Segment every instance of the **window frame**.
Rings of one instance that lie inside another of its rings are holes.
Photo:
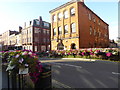
[[[72,23],[71,24],[71,33],[72,33],[76,33],[76,23],[74,22]],[[74,25],[74,26],[73,27],[73,25]],[[74,31],[75,32],[73,32],[73,31]]]
[[[64,15],[64,19],[66,19],[70,16],[68,16],[68,11],[66,10],[64,10],[63,15]]]
[[[74,7],[70,8],[70,14],[71,16],[75,16],[75,8]],[[74,10],[73,9],[74,9]],[[73,11],[72,10],[73,10]]]
[[[62,27],[60,25],[58,28],[58,35],[61,35],[62,33]]]
[[[89,31],[90,31],[90,35],[92,35],[92,26],[90,26]]]
[[[88,15],[90,21],[91,19],[92,21],[92,16],[90,12]]]
[[[64,33],[67,34],[68,34],[68,25],[66,25],[68,24],[64,25]],[[67,32],[66,33],[66,31],[67,31]]]
[[[53,15],[52,17],[52,21],[55,22],[56,22],[56,15]]]
[[[60,21],[62,17],[62,13],[60,11],[58,14],[58,21]]]
[[[56,28],[53,28],[53,36],[56,36]]]

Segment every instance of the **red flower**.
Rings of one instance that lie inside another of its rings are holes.
[[[108,52],[107,54],[106,52],[106,56],[110,57],[111,55],[112,57],[112,53]]]

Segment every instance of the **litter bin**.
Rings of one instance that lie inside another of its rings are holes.
[[[42,64],[42,70],[44,71],[41,72],[38,80],[35,84],[35,89],[41,88],[45,90],[48,89],[52,88],[51,77],[51,65],[43,63]]]

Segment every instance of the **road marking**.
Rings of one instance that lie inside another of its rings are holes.
[[[79,66],[68,64],[56,63],[53,62],[53,64],[56,64],[66,66],[74,67],[78,68],[82,68],[83,67]]]
[[[114,72],[111,73],[114,74],[120,75],[120,73]]]
[[[71,88],[71,87],[60,82],[56,80],[52,79],[52,83],[55,85],[56,83],[59,87],[63,88],[61,87],[66,88]],[[56,88],[57,88],[57,87],[56,86]]]

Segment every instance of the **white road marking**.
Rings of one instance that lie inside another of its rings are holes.
[[[111,73],[114,74],[120,75],[120,73],[114,72]]]
[[[71,88],[71,87],[60,82],[56,80],[52,79],[52,83],[55,84],[56,84],[60,87],[63,88],[61,87],[66,88]]]
[[[66,66],[74,67],[78,68],[82,68],[83,67],[79,66],[68,64],[56,63],[52,62],[55,64]]]

